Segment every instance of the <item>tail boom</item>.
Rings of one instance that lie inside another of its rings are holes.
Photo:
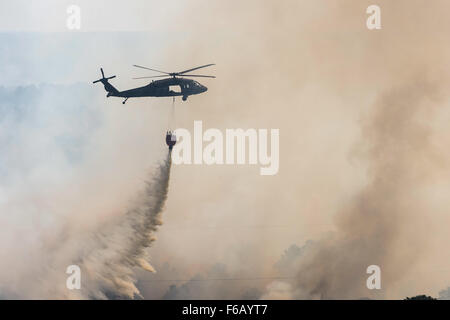
[[[119,94],[120,92],[113,86],[107,81],[110,79],[112,79],[116,77],[115,75],[110,77],[106,77],[105,78],[104,73],[102,68],[100,68],[102,76],[102,78],[97,80],[93,81],[94,84],[98,82],[101,82],[104,86],[105,89],[108,93],[107,97],[108,96],[115,96]]]

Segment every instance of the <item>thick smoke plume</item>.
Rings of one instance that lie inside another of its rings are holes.
[[[91,289],[88,283],[88,297],[103,298],[103,293],[114,296],[131,298],[140,294],[134,284],[136,280],[133,273],[133,267],[140,267],[151,272],[155,271],[147,260],[145,249],[155,240],[154,234],[161,223],[161,215],[167,196],[169,183],[171,163],[170,151],[165,161],[159,168],[152,181],[147,183],[146,188],[138,204],[129,210],[124,217],[98,235],[94,235],[98,248],[81,259],[81,265],[87,270],[95,285]]]
[[[137,280],[135,275],[139,268],[152,272],[156,272],[149,262],[146,250],[155,240],[154,234],[162,223],[161,218],[168,192],[171,164],[171,156],[169,152],[166,159],[153,173],[150,180],[145,183],[145,188],[131,203],[125,212],[114,216],[108,215],[104,222],[98,222],[88,227],[82,225],[78,226],[69,223],[65,226],[57,229],[58,233],[51,238],[48,234],[46,240],[41,242],[36,251],[43,256],[35,260],[35,265],[28,265],[26,271],[20,273],[21,278],[15,280],[2,279],[2,294],[6,298],[101,299],[128,299],[142,297],[135,285]],[[81,271],[81,289],[69,290],[66,286],[66,282],[69,275],[64,272],[69,265],[77,265]],[[29,289],[22,290],[23,286]]]
[[[290,286],[278,286],[277,298],[401,298],[425,292],[433,296],[447,284],[449,256],[443,256],[441,245],[449,241],[447,232],[449,204],[445,197],[449,190],[448,145],[449,132],[444,122],[448,121],[447,95],[449,67],[448,20],[444,13],[450,8],[447,1],[379,1],[382,19],[382,30],[368,30],[366,26],[368,1],[290,1],[261,3],[250,1],[237,5],[227,2],[194,1],[180,30],[189,30],[191,36],[167,54],[168,65],[175,60],[180,66],[211,61],[218,64],[212,70],[217,79],[208,83],[208,92],[189,101],[194,107],[180,110],[178,120],[183,127],[191,127],[193,120],[202,119],[205,127],[226,128],[280,128],[280,173],[271,179],[257,179],[250,168],[220,167],[179,169],[176,192],[169,210],[181,214],[172,214],[152,253],[162,261],[187,266],[188,277],[205,270],[208,263],[223,262],[242,278],[251,267],[253,274],[276,278],[278,273],[259,266],[272,266],[283,250],[293,243],[300,245],[310,239],[315,241],[294,264],[298,267],[286,276],[295,276]],[[382,274],[382,291],[366,289],[367,267],[373,264],[380,265]],[[241,257],[233,254],[242,243],[257,243],[256,250],[249,250]],[[169,234],[173,225],[180,226],[178,239]],[[185,188],[193,181],[203,190]],[[222,283],[216,283],[217,295],[224,291]],[[435,269],[447,271],[437,274]]]
[[[300,259],[296,278],[287,297],[305,299],[359,298],[364,297],[383,298],[383,291],[366,289],[366,280],[369,276],[366,272],[367,266],[377,265],[381,268],[383,285],[391,288],[412,266],[422,252],[423,247],[418,239],[423,235],[423,229],[419,223],[427,216],[429,209],[424,206],[425,202],[421,191],[431,180],[436,160],[430,137],[429,120],[433,110],[439,102],[436,86],[422,79],[407,85],[393,89],[381,95],[374,107],[374,113],[363,126],[362,153],[369,163],[369,183],[355,198],[338,213],[335,232],[311,245]],[[271,293],[265,297],[274,297]],[[415,232],[417,241],[412,236]]]
[[[150,181],[146,182],[146,187],[133,206],[121,217],[109,222],[99,230],[95,230],[86,240],[86,245],[75,256],[73,263],[79,265],[83,276],[81,288],[79,293],[81,298],[93,298],[97,299],[112,298],[133,298],[141,295],[135,285],[136,281],[134,268],[139,267],[151,272],[156,272],[149,263],[145,249],[149,247],[155,239],[154,234],[161,223],[161,215],[167,196],[169,184],[171,161],[170,151],[164,162],[158,168]],[[65,249],[68,244],[64,244],[61,249]]]
[[[124,112],[113,107],[105,108],[90,86],[82,84],[64,86],[44,84],[40,86],[29,86],[13,88],[0,88],[1,105],[0,110],[0,136],[2,153],[0,171],[0,222],[2,226],[0,252],[1,267],[0,278],[0,296],[4,298],[58,299],[71,298],[87,299],[124,298],[139,297],[135,274],[141,268],[154,271],[148,260],[146,249],[154,240],[154,234],[161,222],[160,216],[166,201],[170,175],[171,159],[161,139],[138,139],[144,137],[159,137],[151,131],[136,127],[131,128],[129,124],[136,119],[131,111]],[[65,286],[69,276],[66,272],[69,265],[78,265],[81,270],[81,290],[70,290]],[[166,155],[163,164],[148,169],[148,164],[157,162],[161,156],[156,152],[158,147]],[[149,117],[145,117],[145,112],[140,112],[140,116],[146,119],[145,128],[159,128],[149,124]],[[148,110],[156,118],[161,118],[155,110]],[[126,130],[117,131],[118,124],[123,124]],[[149,171],[148,182],[141,178]],[[135,141],[140,141],[140,147],[136,149]],[[68,99],[75,94],[78,99]]]
[[[111,75],[118,75],[112,82],[119,90],[135,87],[130,77],[145,75],[129,69],[134,62],[162,70],[177,71],[208,63],[217,63],[206,71],[217,79],[199,79],[209,92],[191,97],[177,111],[176,127],[191,128],[194,120],[202,120],[205,128],[280,128],[280,172],[274,177],[260,177],[253,166],[178,166],[164,223],[150,252],[157,274],[143,273],[137,286],[145,298],[172,297],[200,297],[235,298],[252,286],[272,297],[289,298],[405,297],[423,293],[434,296],[450,283],[450,256],[443,249],[448,242],[450,175],[448,85],[450,47],[448,43],[450,2],[444,0],[428,1],[420,0],[376,1],[382,11],[382,30],[368,30],[366,26],[368,0],[260,1],[251,0],[239,3],[192,0],[178,2],[173,8],[147,1],[132,1],[138,18],[147,6],[163,11],[146,10],[152,15],[150,34],[112,33],[66,33],[37,36],[2,35],[4,50],[0,50],[2,82],[18,84],[57,81],[63,84],[97,79],[100,65]],[[170,99],[134,99],[123,106],[120,100],[105,99],[103,89],[89,85],[87,92],[98,94],[98,103],[88,95],[71,90],[25,99],[30,93],[24,87],[14,94],[17,105],[2,102],[1,124],[0,191],[0,262],[0,295],[44,298],[76,295],[77,291],[67,292],[65,268],[81,256],[89,263],[99,252],[97,239],[108,225],[117,225],[124,213],[124,204],[135,195],[148,164],[156,162],[159,139],[152,139],[166,129],[167,122],[154,115],[168,112]],[[171,279],[190,279],[200,274],[206,279],[211,268],[218,263],[224,263],[228,276],[240,279],[259,277],[267,281],[208,282],[208,290],[180,289],[170,290]],[[84,275],[82,297],[127,296],[113,291],[114,285],[91,281],[100,277],[94,270],[108,270],[101,264]],[[282,252],[292,244],[302,245],[309,239],[315,241],[282,271],[272,268]],[[365,288],[366,266],[377,263],[382,271],[382,291],[370,291]],[[129,4],[108,9],[108,18],[114,10],[126,25],[136,19],[124,19],[122,13],[133,8]],[[111,246],[126,240],[129,235],[101,241]],[[281,272],[294,281],[272,282]],[[177,9],[176,24],[163,18]],[[166,262],[177,272],[161,270]],[[83,13],[96,14],[83,4]],[[32,8],[28,15],[43,18]],[[442,99],[435,99],[435,92],[443,93]],[[105,26],[118,22],[109,18]],[[55,284],[62,288],[50,292]],[[96,5],[100,13],[105,6]],[[15,288],[11,295],[5,289]]]

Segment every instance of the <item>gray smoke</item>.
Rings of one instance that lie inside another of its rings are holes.
[[[292,288],[286,291],[287,297],[306,299],[358,298],[368,296],[374,298],[383,298],[383,290],[367,290],[366,280],[369,276],[366,272],[367,266],[376,265],[381,267],[383,287],[390,287],[410,270],[422,251],[421,242],[423,229],[417,223],[428,214],[420,190],[432,179],[434,166],[434,154],[430,138],[429,119],[435,106],[439,100],[437,94],[438,87],[421,79],[404,86],[394,88],[380,96],[374,106],[374,113],[363,126],[363,139],[360,149],[362,156],[368,160],[369,184],[337,215],[336,232],[312,244],[303,254],[299,262],[296,278]],[[411,231],[416,232],[417,241],[411,235]],[[275,296],[269,291],[266,298]]]
[[[114,217],[109,216],[103,223],[98,223],[86,230],[86,226],[80,226],[68,225],[58,229],[59,233],[42,244],[38,250],[44,257],[29,266],[26,273],[22,273],[18,289],[6,294],[8,298],[18,297],[23,298],[92,299],[130,299],[142,296],[136,286],[136,272],[138,267],[151,272],[155,271],[149,262],[146,250],[155,240],[154,234],[162,223],[161,216],[167,196],[169,183],[171,163],[171,157],[170,152],[164,162],[160,165],[152,176],[151,180],[146,182],[144,190],[136,198],[125,213]],[[76,265],[80,267],[81,273],[81,288],[77,290],[69,290],[66,286],[66,280],[70,275],[63,273],[69,265]],[[24,284],[30,289],[26,291],[20,289]]]
[[[167,290],[161,298],[167,300],[216,299],[233,299],[254,300],[260,298],[261,292],[258,287],[260,281],[257,279],[238,278],[237,275],[230,272],[225,264],[217,263],[203,273],[198,273],[188,280],[180,284],[176,283],[171,284]]]
[[[138,267],[151,272],[156,272],[148,261],[148,257],[145,249],[149,247],[155,239],[154,234],[162,223],[161,215],[167,196],[169,183],[171,163],[171,156],[169,152],[163,164],[159,166],[151,181],[146,182],[145,190],[139,197],[134,206],[127,211],[124,216],[117,219],[90,235],[87,240],[87,250],[83,248],[73,263],[80,266],[83,276],[82,285],[80,295],[85,298],[103,299],[108,298],[133,298],[141,295],[135,285],[136,281],[134,269]]]

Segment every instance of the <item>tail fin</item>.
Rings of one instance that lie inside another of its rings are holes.
[[[116,77],[115,75],[110,77],[106,77],[105,79],[104,73],[102,68],[100,68],[102,76],[102,78],[92,82],[94,83],[101,82],[104,86],[105,90],[108,92],[108,96],[111,95],[118,94],[119,92],[116,88],[109,83],[108,80]]]

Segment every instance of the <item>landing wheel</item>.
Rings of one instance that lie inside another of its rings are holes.
[[[182,99],[184,101],[186,101],[188,97],[189,96],[183,96]]]

